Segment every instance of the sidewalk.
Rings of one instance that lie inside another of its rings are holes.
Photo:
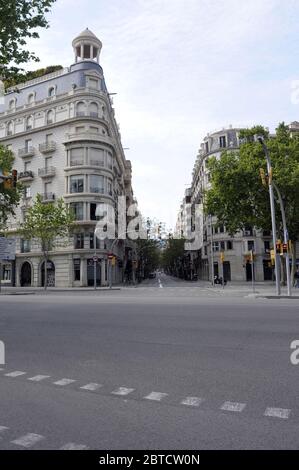
[[[275,299],[284,298],[299,299],[299,289],[294,287],[292,289],[292,295],[290,298],[287,294],[287,287],[282,285],[281,290],[281,295],[279,296],[276,295],[276,288],[275,283],[271,282],[256,282],[253,289],[251,282],[229,282],[224,288],[220,285],[216,285],[213,287],[209,281],[198,281],[198,284],[206,289],[210,289],[214,291],[226,293],[242,293],[248,297],[267,298]]]
[[[113,291],[117,291],[121,290],[121,286],[115,285],[111,289],[107,286],[101,287],[97,287],[96,291],[93,287],[67,287],[63,288],[55,287],[48,287],[46,290],[42,287],[6,287],[2,286],[1,288],[0,295],[24,295],[49,293],[66,292],[90,292]]]

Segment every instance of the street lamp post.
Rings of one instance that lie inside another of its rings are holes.
[[[271,217],[272,227],[273,247],[275,258],[275,272],[276,292],[278,296],[281,294],[280,281],[280,276],[278,258],[276,247],[276,229],[275,208],[274,195],[273,191],[272,176],[272,165],[268,149],[266,145],[262,136],[258,136],[257,139],[261,144],[263,148],[267,162],[267,168],[269,179],[269,195],[270,199]]]
[[[286,219],[284,206],[281,194],[275,182],[273,182],[273,186],[276,192],[277,192],[278,200],[280,205],[282,217],[283,226],[284,238],[284,244],[288,245],[289,238],[288,233],[286,222]],[[288,297],[292,295],[291,289],[292,290],[291,284],[290,265],[290,263],[289,252],[287,248],[286,257],[286,263],[287,285],[287,289]]]

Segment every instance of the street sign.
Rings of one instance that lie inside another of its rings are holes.
[[[108,259],[111,260],[112,260],[114,256],[113,253],[108,253]]]
[[[3,237],[0,237],[0,261],[10,261],[15,260],[15,250],[16,240]]]

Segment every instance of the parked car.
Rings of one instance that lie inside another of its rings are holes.
[[[156,278],[156,272],[151,272],[149,275],[149,279],[153,279]]]

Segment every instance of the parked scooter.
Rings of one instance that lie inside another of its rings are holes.
[[[215,275],[214,278],[214,284],[217,285],[223,285],[223,278],[218,276],[219,275]],[[227,282],[228,281],[224,280],[224,286],[226,286]]]

